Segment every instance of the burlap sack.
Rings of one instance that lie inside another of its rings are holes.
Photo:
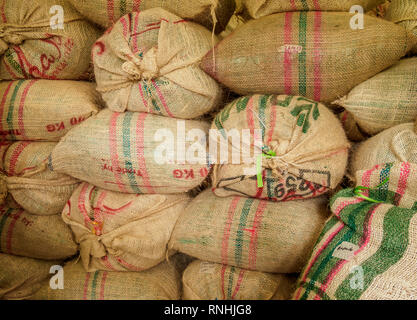
[[[18,300],[27,299],[34,295],[42,286],[42,282],[50,276],[50,269],[53,265],[57,265],[59,262],[39,260],[4,254],[0,254],[0,300],[4,299],[7,300]]]
[[[351,113],[346,110],[339,114],[339,118],[349,140],[356,142],[360,142],[366,140],[370,136],[362,130],[358,125],[355,119]]]
[[[40,215],[50,215],[61,214],[64,207],[70,198],[73,192],[78,185],[80,181],[69,176],[51,171],[47,164],[48,158],[57,143],[51,142],[16,142],[10,146],[4,156],[2,167],[6,175],[0,177],[6,185],[8,191],[19,205],[31,214]]]
[[[83,265],[86,271],[90,272],[98,270],[119,271],[142,271],[153,267],[165,260],[167,254],[167,245],[176,222],[179,216],[184,210],[190,199],[186,194],[180,195],[135,195],[106,191],[95,187],[87,183],[82,183],[76,190],[62,213],[62,220],[69,225],[75,236],[76,242],[80,244],[80,252]]]
[[[0,208],[0,252],[16,255],[49,260],[62,259],[70,257],[77,253],[77,246],[73,239],[70,228],[62,221],[61,217],[57,215],[51,216],[42,216],[32,215],[21,209],[13,209],[2,205]]]
[[[310,10],[317,11],[349,11],[353,6],[358,5],[362,7],[365,12],[384,2],[386,0],[243,0],[243,4],[246,12],[253,18],[256,19],[279,12],[296,11],[306,11]]]
[[[194,23],[186,21],[160,8],[155,8],[140,13],[136,12],[124,16],[115,24],[111,30],[98,39],[92,52],[97,85],[97,89],[102,95],[107,105],[111,110],[121,112],[128,110],[152,113],[172,117],[190,119],[201,116],[219,105],[222,97],[222,91],[219,85],[199,67],[199,61],[214,45],[213,38],[208,30]]]
[[[358,185],[370,188],[370,191],[360,190],[364,195],[381,203],[371,202],[356,195],[353,189],[346,189],[337,194],[331,201],[333,216],[325,226],[308,263],[298,281],[299,288],[294,295],[294,299],[339,300],[384,300],[417,299],[417,277],[414,268],[415,262],[417,223],[417,204],[416,199],[417,164],[403,163],[385,164],[357,173]],[[381,186],[381,182],[389,177],[389,182]]]
[[[403,59],[390,68],[380,73],[355,87],[348,95],[335,101],[334,104],[338,105],[343,107],[351,113],[361,129],[367,133],[373,135],[396,125],[413,121],[417,118],[417,57],[411,57],[413,58]]]
[[[0,82],[0,90],[2,98],[0,104],[0,136],[9,140],[32,140],[57,141],[69,131],[73,127],[92,115],[98,113],[100,100],[99,95],[95,90],[95,86],[87,82],[65,81],[35,80],[20,80],[18,81],[10,81]]]
[[[256,93],[267,94],[288,94],[304,96],[316,101],[331,102],[345,95],[355,86],[390,66],[406,54],[417,41],[417,39],[403,28],[385,20],[364,15],[364,29],[352,29],[351,19],[355,20],[354,15],[343,12],[292,12],[270,15],[257,20],[250,21],[238,29],[230,36],[223,40],[202,59],[201,67],[213,77],[237,93],[244,95]]]
[[[254,95],[240,98],[231,103],[214,118],[212,128],[221,132],[217,150],[217,159],[213,174],[213,185],[216,195],[221,196],[240,195],[276,201],[303,199],[318,196],[335,188],[344,176],[348,154],[349,144],[340,122],[331,111],[323,105],[299,96]],[[262,155],[262,171],[263,187],[258,182],[256,169],[253,175],[248,170],[255,167],[255,163],[245,164],[245,158],[253,160],[255,147],[261,153],[260,147],[253,144],[256,130],[262,130],[262,152],[272,151],[276,152],[276,157],[268,158]],[[252,137],[250,146],[241,139],[247,148],[240,148],[233,143],[233,139],[225,135],[235,129],[244,136],[243,130],[250,131]],[[227,164],[221,164],[221,147],[227,143],[229,158]],[[241,156],[240,164],[233,164],[233,151],[239,149]],[[210,146],[213,150],[212,144],[216,144],[214,139],[210,137]]]
[[[89,68],[91,47],[94,42],[99,36],[99,31],[92,25],[84,20],[80,14],[65,0],[1,0],[0,5],[0,79],[27,79],[32,78],[55,79],[78,79],[84,77]]]
[[[388,8],[385,18],[404,27],[405,29],[410,30],[417,38],[417,1],[413,0],[393,0]],[[413,53],[417,55],[417,44],[413,49]]]
[[[179,300],[180,296],[180,276],[174,265],[167,262],[162,263],[152,269],[140,272],[117,272],[99,271],[87,273],[80,262],[75,264],[75,260],[67,264],[63,269],[64,275],[64,289],[60,290],[54,290],[50,288],[49,283],[45,282],[40,290],[33,297],[34,300]]]
[[[286,275],[265,273],[238,268],[219,264],[196,260],[190,264],[184,272],[182,277],[183,291],[182,300],[270,300],[274,298],[277,300],[286,300],[290,299],[295,288],[295,278]]]
[[[162,194],[183,193],[196,187],[207,177],[209,168],[205,160],[206,146],[206,139],[200,136],[198,141],[185,141],[187,136],[193,136],[197,129],[203,135],[207,134],[209,125],[204,121],[179,120],[143,113],[118,113],[105,109],[96,116],[88,120],[67,134],[56,147],[52,153],[50,164],[54,171],[67,174],[105,189],[124,193],[145,194]],[[196,161],[204,164],[192,164],[193,160],[189,156],[197,149]],[[185,164],[180,164],[183,150],[187,151],[188,155],[185,160]],[[155,137],[161,134],[168,135],[159,141]]]
[[[87,18],[103,27],[109,27],[121,17],[126,14],[132,12],[141,12],[148,9],[160,7],[172,13],[188,20],[194,21],[212,30],[214,22],[216,33],[221,32],[226,26],[235,9],[235,0],[229,0],[148,0],[144,1],[138,0],[70,0],[74,7]]]
[[[327,200],[323,197],[313,199],[275,203],[267,201],[241,197],[217,198],[211,190],[206,190],[193,200],[178,220],[173,232],[169,247],[202,260],[253,270],[276,273],[288,273],[299,272],[305,263],[328,215],[326,211]]]
[[[353,175],[358,171],[373,167],[379,164],[393,162],[408,162],[417,163],[417,132],[414,131],[414,123],[407,123],[388,129],[360,144],[353,153],[351,162],[350,163],[350,171]]]

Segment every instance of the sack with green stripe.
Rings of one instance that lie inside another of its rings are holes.
[[[147,0],[69,0],[77,10],[87,18],[92,21],[103,27],[109,27],[125,14],[132,12],[141,12],[145,10],[159,7],[185,19],[191,20],[200,24],[212,30],[214,25],[216,34],[220,32],[226,28],[227,24],[235,9],[235,1],[233,0]]]
[[[140,272],[110,272],[106,271],[86,272],[82,266],[81,262],[71,261],[63,268],[64,278],[64,289],[60,290],[51,289],[49,282],[44,282],[41,288],[32,298],[32,300],[179,300],[181,295],[180,290],[180,276],[174,264],[166,262],[160,264],[152,269]]]
[[[210,190],[206,190],[191,201],[184,213],[180,215],[175,227],[168,247],[204,261],[208,261],[258,271],[276,273],[293,273],[300,272],[306,261],[328,215],[327,208],[327,199],[323,197],[305,200],[282,202],[278,203],[239,196],[223,198],[219,198]]]
[[[359,5],[366,11],[370,10],[386,0],[243,0],[243,4],[246,12],[253,18],[256,19],[279,12],[296,11],[344,11],[349,12],[352,6]]]
[[[42,286],[47,280],[52,274],[50,274],[51,267],[60,263],[57,261],[47,261],[9,255],[0,253],[0,268],[1,272],[0,277],[0,300],[22,300],[31,298]]]
[[[413,121],[417,118],[417,57],[410,58],[401,60],[390,68],[380,73],[355,87],[348,95],[332,103],[343,107],[351,113],[359,126],[365,133],[373,135],[396,125]]]
[[[295,282],[296,278],[290,275],[265,273],[247,270],[235,267],[197,260],[190,264],[184,272],[182,277],[183,291],[182,300],[289,300],[295,288]]]
[[[20,141],[12,144],[7,150],[2,159],[1,168],[4,174],[0,176],[1,182],[5,184],[8,191],[19,205],[31,214],[40,215],[52,215],[61,214],[64,207],[79,183],[80,181],[69,176],[51,171],[47,164],[48,158],[57,144],[53,142],[40,142]]]
[[[120,112],[129,111],[146,112],[176,118],[192,119],[201,116],[215,108],[222,102],[222,91],[218,83],[204,72],[198,65],[202,57],[210,50],[217,40],[212,37],[209,30],[195,23],[186,21],[160,8],[156,8],[140,12],[135,12],[122,17],[117,23],[96,42],[92,52],[97,85],[97,89],[101,94],[107,105],[111,110]]]
[[[55,80],[62,79],[71,79],[75,80],[88,78],[90,63],[90,54],[92,45],[100,34],[98,29],[88,22],[65,0],[1,0],[0,5],[0,79],[4,80],[38,78]]]
[[[316,101],[331,102],[345,95],[354,87],[392,65],[407,53],[417,42],[417,38],[405,29],[389,21],[364,15],[364,29],[351,28],[351,20],[355,15],[345,12],[309,12],[291,12],[275,14],[250,21],[238,29],[231,35],[223,40],[202,59],[201,67],[214,78],[238,94],[244,95],[257,93],[264,94],[277,94],[300,95]]]
[[[23,209],[14,209],[3,204],[0,208],[0,252],[16,255],[47,260],[64,259],[72,256],[77,253],[77,246],[73,239],[72,233],[69,227],[64,223],[59,215],[49,216],[43,216],[31,215]]]
[[[80,245],[80,253],[83,265],[86,271],[90,272],[98,270],[119,271],[142,271],[153,267],[165,260],[168,255],[167,245],[178,217],[184,210],[190,199],[187,194],[173,195],[141,195],[125,194],[103,190],[83,182],[75,191],[62,213],[62,219],[70,227],[74,234],[76,242]]]
[[[21,140],[30,141],[34,140],[47,141],[58,141],[62,137],[72,128],[99,111],[101,98],[95,90],[95,85],[88,82],[75,81],[29,80],[19,80],[17,81],[8,81],[0,82],[0,138],[4,138],[8,140]]]
[[[337,187],[344,175],[347,163],[349,144],[340,122],[334,114],[322,104],[299,96],[254,95],[239,98],[228,105],[215,117],[211,128],[218,131],[218,136],[210,136],[210,153],[216,161],[213,172],[213,185],[215,194],[222,197],[234,195],[277,201],[304,199],[319,196]],[[222,163],[224,146],[228,151],[228,163]],[[241,141],[237,143],[232,133],[237,130],[241,137]],[[234,159],[236,151],[240,154],[240,159]],[[214,148],[217,144],[217,155]],[[244,137],[250,134],[250,139]]]
[[[416,229],[417,211],[417,192],[416,188],[417,174],[417,164],[406,162],[398,162],[378,165],[368,170],[361,171],[356,173],[357,188],[345,189],[333,197],[330,204],[333,214],[325,226],[316,244],[310,259],[300,277],[294,299],[306,300],[384,300],[417,299],[417,275],[412,271],[415,263],[415,254],[417,247]]]
[[[66,174],[105,189],[122,193],[143,194],[174,194],[186,192],[200,185],[207,178],[209,167],[206,160],[206,137],[210,125],[204,121],[180,120],[144,113],[131,112],[119,113],[105,109],[69,132],[53,150],[49,164],[53,171]]]

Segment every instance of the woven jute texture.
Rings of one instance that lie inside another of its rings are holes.
[[[86,119],[99,111],[101,101],[99,95],[95,90],[95,86],[87,82],[76,81],[28,80],[19,80],[17,81],[8,81],[0,82],[0,93],[1,97],[0,106],[0,136],[9,140],[29,140],[58,141],[63,136],[72,128]]]
[[[21,300],[30,298],[41,288],[43,281],[49,277],[50,268],[60,262],[56,261],[47,261],[21,257],[5,254],[0,254],[0,268],[1,272],[0,279],[0,300],[4,299],[7,300]]]
[[[330,110],[320,103],[298,96],[253,95],[239,98],[228,105],[217,115],[212,124],[212,129],[216,129],[219,133],[220,139],[214,136],[210,138],[211,155],[217,160],[213,173],[213,182],[214,192],[219,196],[241,195],[248,197],[278,201],[301,199],[316,197],[336,187],[343,177],[346,168],[349,144],[340,122]],[[258,184],[257,168],[252,172],[259,154],[271,152],[275,152],[276,156],[270,157],[262,156],[261,166],[263,185]],[[222,164],[222,149],[225,144],[228,149],[228,164]],[[231,134],[233,130],[238,132],[241,136],[241,144],[237,144]],[[240,159],[233,160],[235,151],[240,153]],[[212,145],[218,144],[216,159]],[[250,141],[244,138],[245,132],[250,134]],[[257,140],[261,140],[263,145],[259,146]],[[255,135],[261,138],[255,140]],[[253,163],[248,163],[251,158]]]
[[[80,181],[69,176],[51,171],[47,164],[48,158],[57,143],[51,142],[33,142],[21,141],[14,143],[10,146],[2,159],[1,168],[5,174],[0,177],[6,185],[8,191],[19,205],[31,214],[40,215],[50,215],[61,214],[65,205],[78,185]]]
[[[373,135],[396,125],[413,121],[417,118],[417,57],[411,57],[413,58],[403,59],[388,69],[380,73],[355,87],[348,95],[333,103],[343,107],[351,113],[361,129],[367,133]]]
[[[222,91],[219,85],[199,67],[199,63],[204,55],[217,43],[217,38],[212,37],[210,31],[199,25],[185,20],[162,9],[157,8],[140,12],[135,12],[122,17],[117,23],[96,42],[92,52],[97,85],[97,89],[102,95],[108,107],[114,111],[134,111],[147,112],[175,118],[191,119],[201,116],[219,105],[222,98]]]
[[[237,197],[220,198],[215,196],[211,190],[206,190],[193,200],[178,220],[173,232],[169,247],[202,260],[224,264],[252,270],[277,273],[287,273],[300,272],[306,261],[328,215],[326,207],[327,201],[324,197],[306,200],[291,201],[278,203],[236,196]]]
[[[257,93],[266,94],[288,94],[304,96],[316,101],[331,102],[347,94],[353,87],[375,75],[393,64],[408,52],[417,42],[417,38],[402,27],[388,21],[365,15],[363,29],[352,28],[351,21],[354,15],[344,12],[295,12],[279,13],[248,22],[222,41],[202,59],[201,67],[213,77],[240,95]]]
[[[338,193],[331,201],[332,217],[325,226],[316,244],[310,259],[300,277],[294,299],[353,300],[384,300],[417,299],[417,280],[416,273],[412,271],[415,263],[417,220],[416,183],[417,179],[417,165],[408,162],[383,164],[357,173],[357,185],[369,188],[371,190],[361,190],[362,194],[371,199],[382,203],[372,202],[356,195],[353,189],[346,189]],[[380,185],[387,177],[388,183]]]
[[[66,174],[109,190],[125,193],[140,194],[163,194],[184,193],[200,185],[205,179],[208,174],[209,167],[205,159],[206,151],[206,139],[190,140],[185,141],[187,136],[193,135],[198,128],[199,137],[207,135],[209,124],[203,121],[183,120],[172,119],[145,113],[136,113],[132,112],[118,113],[105,109],[96,116],[87,120],[79,126],[70,131],[53,150],[50,164],[54,171]],[[195,160],[198,164],[191,164]],[[161,139],[156,139],[155,135]]]
[[[182,277],[183,293],[182,300],[286,300],[290,299],[295,288],[295,282],[296,278],[288,275],[265,273],[247,270],[231,266],[196,260],[190,264],[184,272]]]
[[[87,21],[65,0],[0,0],[0,79],[27,79],[31,78],[56,79],[76,79],[85,78],[85,74],[89,68],[91,59],[90,54],[92,45],[99,36],[99,30]]]
[[[339,118],[342,124],[347,136],[349,140],[356,142],[360,142],[365,140],[369,138],[369,134],[365,133],[359,126],[354,117],[349,111],[345,110],[339,114]]]
[[[33,297],[34,300],[179,300],[181,294],[180,290],[181,286],[180,280],[180,276],[174,264],[166,262],[160,264],[152,269],[140,272],[110,272],[106,271],[86,272],[80,262],[71,261],[63,268],[64,276],[64,290],[54,290],[50,288],[49,283],[45,282],[40,290]]]
[[[125,194],[103,190],[86,183],[82,183],[73,194],[62,214],[63,221],[69,225],[75,236],[76,242],[80,244],[80,252],[83,265],[86,271],[92,272],[97,270],[118,271],[142,271],[155,266],[165,260],[167,254],[167,245],[176,222],[179,216],[184,210],[190,199],[186,194],[178,195],[139,195]]]

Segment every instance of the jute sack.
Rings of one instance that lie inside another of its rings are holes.
[[[2,97],[0,103],[0,136],[9,140],[32,140],[57,141],[69,131],[73,127],[99,111],[100,98],[93,84],[87,82],[73,81],[27,80],[20,80],[18,81],[8,81],[0,82],[0,91]]]
[[[256,93],[267,94],[288,94],[304,96],[316,101],[331,102],[345,95],[355,86],[390,66],[406,54],[417,41],[415,37],[403,28],[385,20],[364,15],[364,29],[353,29],[350,24],[354,14],[342,12],[291,12],[275,14],[256,20],[250,21],[238,29],[230,36],[223,40],[203,58],[201,66],[210,75],[237,93],[243,95]]]
[[[64,275],[64,290],[55,290],[51,289],[49,283],[45,282],[40,290],[33,297],[34,300],[180,300],[180,276],[174,265],[167,262],[162,263],[152,269],[140,272],[118,272],[98,271],[89,273],[85,271],[81,263],[76,263],[73,261],[67,264],[63,269]]]
[[[109,27],[122,16],[131,12],[141,12],[148,9],[160,7],[172,13],[188,20],[192,20],[212,30],[214,23],[216,33],[221,32],[226,26],[235,9],[235,0],[192,0],[144,0],[146,1],[137,0],[70,0],[74,7],[87,18],[103,27]]]
[[[46,261],[4,254],[0,254],[0,300],[20,300],[27,299],[34,295],[41,287],[44,280],[51,276],[50,271],[51,267],[58,264],[58,261]]]
[[[417,165],[405,162],[393,164],[391,163],[379,165],[369,170],[357,172],[357,184],[371,189],[359,192],[373,201],[381,201],[382,203],[371,202],[355,194],[354,189],[346,189],[338,193],[330,202],[333,215],[324,228],[309,261],[299,279],[294,299],[383,300],[417,299],[417,277],[413,269],[415,262],[415,253],[417,249],[417,206],[416,197]],[[381,185],[381,180],[389,179],[388,183]]]
[[[347,136],[349,140],[356,142],[358,142],[366,140],[370,136],[362,130],[358,125],[354,117],[349,111],[346,110],[339,114],[339,118],[342,124]]]
[[[210,153],[217,163],[214,167],[213,178],[213,185],[215,194],[222,197],[233,195],[240,195],[276,201],[301,199],[315,197],[334,189],[342,179],[346,170],[349,144],[340,122],[332,112],[323,105],[305,98],[297,96],[254,95],[239,98],[224,108],[216,117],[213,122],[212,128],[219,132],[220,140],[210,137],[210,148],[214,151],[213,145],[218,144],[217,154]],[[258,182],[257,169],[252,173],[257,157],[255,150],[259,154],[263,153],[259,170],[261,172],[262,184]],[[234,141],[233,136],[228,136],[233,130],[237,130],[242,136],[242,147]],[[227,144],[229,157],[227,164],[221,162],[222,153],[221,149]],[[241,158],[234,162],[233,157],[234,150],[240,152]],[[258,129],[262,146],[259,146],[254,138],[257,132]],[[250,133],[251,141],[244,141],[245,132]],[[274,157],[268,157],[264,154],[271,151],[276,153]],[[246,159],[253,160],[253,164],[248,164]]]
[[[388,8],[387,13],[385,18],[393,22],[402,26],[406,29],[409,30],[417,37],[417,2],[414,0],[393,0]],[[413,53],[417,55],[417,44],[413,49]]]
[[[63,259],[73,256],[77,253],[77,246],[73,239],[71,229],[64,223],[59,215],[49,216],[42,216],[32,215],[28,213],[23,209],[16,209],[10,208],[4,205],[0,205],[0,252],[16,255],[48,260]]]
[[[235,267],[197,260],[190,264],[184,272],[182,277],[183,291],[182,300],[274,300],[289,300],[295,288],[295,279],[293,277],[281,274],[273,274],[247,270]]]
[[[98,270],[119,271],[142,271],[153,267],[165,260],[167,254],[167,245],[176,222],[179,216],[184,210],[190,199],[186,194],[178,195],[136,195],[105,191],[87,183],[82,183],[75,191],[62,213],[62,219],[72,230],[75,236],[76,242],[80,244],[80,253],[83,265],[86,271],[90,272]]]
[[[261,17],[281,12],[294,11],[306,11],[310,10],[317,11],[350,11],[351,7],[358,5],[362,7],[366,11],[371,9],[384,2],[386,0],[243,0],[245,10],[252,18],[257,19]]]
[[[53,150],[50,164],[54,171],[69,175],[108,190],[125,193],[144,194],[161,194],[184,193],[200,185],[208,174],[209,167],[206,161],[206,141],[205,137],[210,126],[204,121],[179,120],[143,113],[135,113],[131,112],[119,113],[105,109],[96,116],[89,119],[79,126],[70,131]],[[185,141],[187,136],[193,136],[198,131],[198,141]],[[191,164],[195,160],[198,164]],[[186,164],[176,164],[182,162]]]
[[[326,204],[327,200],[323,197],[312,199],[277,203],[249,198],[239,197],[217,198],[211,190],[206,190],[193,200],[178,220],[173,232],[169,247],[204,261],[215,262],[251,270],[276,273],[287,273],[300,272],[306,261],[327,217]]]
[[[0,25],[0,79],[6,80],[27,78],[60,79],[72,79],[76,80],[84,76],[90,65],[90,58],[91,46],[99,36],[99,30],[83,19],[81,15],[65,0],[1,0],[0,5],[1,20]]]
[[[8,191],[19,205],[31,214],[42,215],[50,215],[61,214],[65,205],[78,185],[80,181],[69,176],[51,171],[47,164],[47,160],[57,143],[51,142],[26,142],[16,142],[10,146],[5,154],[3,165],[3,169],[5,174],[0,177],[6,185]]]
[[[214,45],[210,31],[199,25],[184,20],[160,8],[155,8],[140,13],[136,12],[124,16],[115,24],[111,30],[98,39],[92,51],[97,87],[110,110],[121,112],[128,110],[152,113],[177,118],[191,119],[201,116],[219,105],[222,97],[222,91],[219,85],[199,67],[199,61]]]
[[[351,162],[350,163],[350,170],[351,174],[355,174],[358,171],[373,167],[379,164],[393,162],[408,162],[417,163],[417,134],[414,130],[414,123],[407,123],[390,128],[360,144],[353,153]]]
[[[355,87],[348,95],[335,101],[334,104],[338,105],[343,107],[351,113],[361,129],[367,133],[373,135],[396,125],[413,121],[417,118],[417,57],[410,58],[401,60],[390,68],[380,73]]]

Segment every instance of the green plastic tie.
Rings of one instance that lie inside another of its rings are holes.
[[[362,186],[358,186],[353,190],[355,195],[358,197],[373,203],[384,203],[384,201],[379,201],[368,197],[361,193],[361,190],[371,190],[371,188],[366,187]],[[389,182],[389,177],[387,177],[383,182],[376,187],[378,189]]]

